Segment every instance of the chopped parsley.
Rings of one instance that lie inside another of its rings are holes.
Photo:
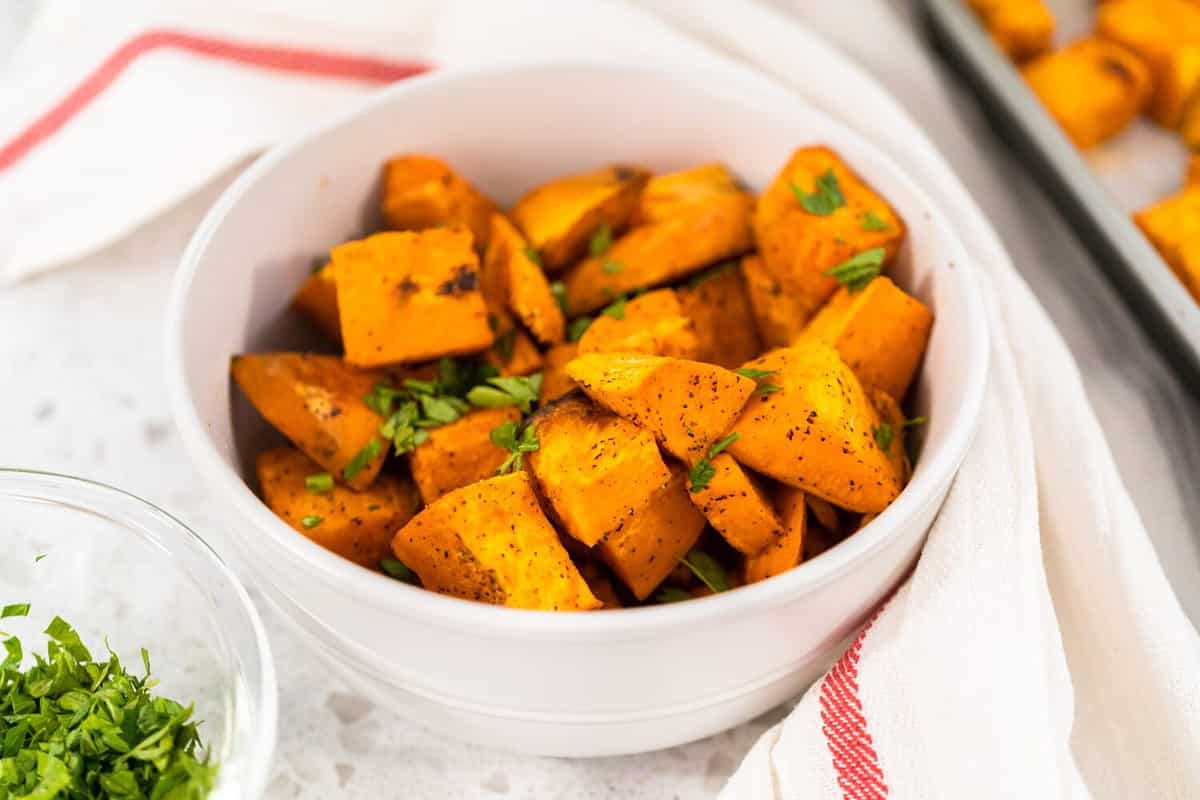
[[[761,370],[753,368],[741,368],[734,371],[740,375],[755,380],[757,385],[755,391],[762,399],[770,394],[781,391],[781,387],[773,383],[766,381],[765,379],[775,374],[778,370]]]
[[[888,422],[882,422],[878,425],[872,427],[872,434],[877,445],[885,452],[890,450],[894,437],[892,427]]]
[[[723,567],[713,557],[701,550],[694,549],[681,559],[682,563],[688,567],[699,580],[715,593],[727,591],[731,588],[727,575]]]
[[[613,239],[610,225],[606,222],[602,222],[598,228],[594,231],[589,240],[589,255],[593,257],[601,256],[611,248]],[[607,272],[607,263],[605,266]]]
[[[708,453],[710,459],[715,457],[740,438],[740,433],[734,432],[713,444]]]
[[[514,352],[517,334],[516,328],[511,328],[496,338],[492,347],[503,364],[507,364],[511,362]]]
[[[886,249],[878,247],[861,252],[824,273],[834,278],[851,293],[861,291],[875,278],[880,275]]]
[[[832,169],[828,169],[815,179],[815,189],[811,194],[807,194],[800,189],[794,181],[789,183],[791,189],[802,208],[809,213],[820,216],[829,216],[839,208],[845,206],[845,200],[840,188],[838,180]]]
[[[693,599],[693,596],[687,591],[677,587],[665,587],[655,594],[654,598],[657,603],[666,604]]]
[[[868,210],[864,215],[861,222],[862,229],[868,231],[885,231],[890,230],[890,225],[882,219],[872,210]]]
[[[373,438],[358,452],[342,472],[344,480],[352,481],[372,460],[378,456],[382,448],[378,440]],[[312,527],[310,524],[305,527]]]
[[[334,481],[332,475],[327,472],[310,475],[305,478],[305,486],[308,491],[314,493],[326,493],[331,491],[334,487]]]
[[[30,609],[30,603],[20,603],[7,605],[0,609],[0,619],[14,617],[23,617],[28,616]]]
[[[698,493],[706,488],[711,480],[715,475],[715,466],[706,458],[700,458],[689,473],[690,491],[693,493]]]
[[[550,283],[550,289],[551,293],[557,302],[561,310],[564,315],[568,314],[568,299],[565,284],[561,281],[557,280]]]
[[[542,259],[540,253],[531,245],[526,245],[524,249],[524,254],[528,260],[540,267],[543,265]]]
[[[612,303],[601,310],[601,314],[608,317],[619,320],[623,320],[625,316],[625,311],[627,302],[627,298],[623,296],[613,301]]]
[[[324,521],[322,516],[315,515],[307,515],[301,518],[301,525],[306,529],[311,529],[316,527]]]
[[[512,421],[505,421],[492,430],[490,434],[491,441],[499,447],[508,451],[509,455],[506,459],[496,470],[497,474],[504,474],[522,469],[524,455],[539,450],[540,444],[533,425],[527,425],[519,431],[519,425]]]
[[[480,385],[473,388],[467,393],[467,401],[472,405],[485,408],[493,408],[516,407],[524,413],[529,413],[531,406],[539,397],[542,381],[542,373],[536,373],[529,376],[501,376],[488,379],[488,385]]]
[[[398,560],[393,558],[385,558],[379,564],[380,569],[389,576],[400,581],[411,584],[417,584],[417,576],[409,567]]]
[[[928,423],[928,417],[924,416],[919,416],[903,421],[902,427],[906,428],[920,426]]]
[[[569,342],[577,342],[584,334],[593,322],[593,317],[583,316],[572,320],[567,326],[566,335]]]

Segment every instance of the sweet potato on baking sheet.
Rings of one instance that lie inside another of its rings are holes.
[[[679,288],[676,292],[683,315],[693,321],[699,350],[693,358],[734,369],[758,354],[762,349],[741,265],[737,262],[731,261],[697,277],[693,282]]]
[[[1123,131],[1137,116],[1146,104],[1152,87],[1150,71],[1140,57],[1115,42],[1096,38],[1082,38],[1060,50],[1044,55],[1029,63],[1022,71],[1025,80],[1068,137],[1081,149],[1092,147]]]
[[[1134,214],[1134,221],[1155,247],[1195,300],[1200,304],[1200,186],[1189,186],[1182,191]]]
[[[479,287],[478,258],[472,247],[472,235],[464,225],[415,232],[391,232],[378,234],[334,248],[331,253],[337,287],[340,324],[347,362],[361,367],[425,361],[446,355],[458,355],[480,351],[493,343],[486,305]]]
[[[675,466],[667,480],[617,528],[608,533],[595,549],[598,555],[640,601],[648,598],[697,542],[706,525],[705,518],[688,497],[686,472]]]
[[[410,470],[425,504],[430,504],[450,491],[493,476],[509,454],[490,439],[491,431],[506,421],[519,422],[522,417],[517,408],[503,408],[474,410],[455,421],[428,431],[428,440],[409,453]]]
[[[581,355],[567,365],[568,375],[596,402],[651,433],[668,452],[690,465],[706,454],[710,447],[726,432],[742,410],[756,386],[755,381],[715,365],[680,359],[624,353]]]
[[[323,478],[324,468],[293,447],[279,447],[261,452],[256,459],[256,472],[263,501],[274,513],[295,530],[321,546],[363,566],[377,568],[381,560],[390,556],[390,543],[394,532],[409,521],[420,507],[420,499],[412,482],[406,478],[390,474],[381,474],[366,491],[356,492],[335,483],[324,483],[318,492],[309,487],[311,480]]]
[[[538,487],[564,532],[587,545],[594,545],[610,532],[621,527],[670,480],[670,474],[651,433],[579,396],[569,396],[537,412],[530,420],[539,443],[539,449],[527,456],[525,463],[537,482]]]
[[[292,308],[308,317],[317,327],[334,341],[340,343],[341,335],[336,286],[332,265],[326,263],[310,275],[294,296],[292,302]]]
[[[1055,27],[1055,21],[1052,13],[1043,0],[968,0],[970,6],[976,13],[998,47],[1014,61],[1021,62],[1045,52],[1051,48]]]
[[[795,344],[816,341],[833,346],[866,388],[879,388],[895,398],[904,398],[925,350],[933,321],[931,314],[926,306],[900,289],[885,275],[872,280],[863,290],[852,292],[846,288],[839,289],[825,306],[816,314],[797,338]]]
[[[782,524],[760,479],[753,475],[725,452],[711,459],[713,474],[702,488],[692,485],[689,495],[708,521],[733,548],[750,557],[770,547],[784,534]]]
[[[545,345],[561,343],[564,338],[564,316],[541,267],[533,259],[533,253],[518,230],[502,214],[494,214],[491,219],[491,234],[484,260],[485,285],[494,284],[505,306],[538,341]]]
[[[543,512],[528,475],[518,472],[480,481],[447,494],[425,508],[395,534],[391,546],[396,557],[418,575],[424,587],[444,594],[516,608],[551,610],[588,610],[602,607],[558,540],[558,535]]]
[[[496,205],[443,161],[424,155],[403,155],[390,159],[384,166],[381,212],[387,226],[397,230],[416,230],[456,224],[466,225],[473,234],[475,246],[482,252],[488,243],[491,215],[497,211]]]
[[[774,492],[774,507],[782,532],[770,545],[757,554],[746,558],[743,570],[744,581],[748,584],[760,581],[785,572],[800,564],[803,559],[807,525],[806,495],[802,490],[784,485],[777,485]]]
[[[605,226],[611,234],[621,233],[628,224],[650,175],[649,171],[641,167],[629,165],[615,165],[556,179],[537,187],[520,198],[509,214],[540,256],[542,264],[547,271],[555,272],[584,257],[588,252],[592,238]]]
[[[758,472],[821,497],[842,508],[860,512],[881,511],[900,493],[901,481],[886,453],[877,445],[873,432],[881,421],[858,380],[832,348],[819,342],[771,351],[746,365],[763,374],[779,391],[755,394],[730,429],[740,435],[727,449],[734,458]]]
[[[231,363],[231,374],[245,395],[264,418],[324,469],[354,489],[363,491],[373,482],[383,463],[387,450],[386,443],[377,434],[381,418],[364,404],[363,399],[380,379],[380,374],[356,369],[347,365],[339,357],[302,353],[260,353],[235,356]]]
[[[670,289],[660,289],[619,304],[619,310],[597,316],[578,342],[580,354],[619,352],[669,356],[679,358],[695,358],[701,353],[701,346],[694,321],[684,313],[683,306],[675,291]]]

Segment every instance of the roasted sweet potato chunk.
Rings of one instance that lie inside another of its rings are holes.
[[[489,323],[495,332],[494,342],[484,355],[484,360],[499,370],[502,375],[529,375],[542,367],[543,357],[535,342],[515,321],[505,310],[500,312],[489,314]]]
[[[336,342],[341,342],[341,336],[336,286],[333,270],[331,264],[326,263],[306,280],[292,300],[292,308],[305,315],[321,330]]]
[[[670,356],[680,358],[696,358],[700,353],[700,344],[693,320],[684,314],[682,304],[672,289],[661,289],[625,302],[618,318],[605,313],[598,316],[579,340],[580,354],[593,353],[622,352]]]
[[[812,312],[811,301],[801,296],[787,293],[781,281],[769,273],[765,264],[758,255],[745,256],[741,261],[749,301],[757,333],[764,345],[769,348],[784,347],[790,345],[803,329]]]
[[[837,282],[828,272],[856,255],[881,248],[884,267],[893,258],[905,235],[904,223],[890,205],[851,169],[833,150],[822,146],[799,148],[759,200],[754,215],[754,230],[765,272],[779,283],[776,296],[786,296],[788,308],[777,314],[794,334],[837,288]],[[768,346],[788,344],[777,335],[768,336],[761,330]],[[752,280],[747,266],[747,279]]]
[[[506,421],[518,422],[522,416],[516,408],[477,409],[455,421],[429,431],[429,439],[410,453],[409,459],[412,475],[424,503],[430,504],[450,491],[493,476],[508,455],[507,451],[492,442],[490,436],[492,430]]]
[[[525,462],[564,531],[586,545],[594,545],[610,532],[623,526],[670,480],[670,473],[650,433],[580,397],[568,397],[541,410],[531,419],[539,444],[539,450],[528,455]]]
[[[807,522],[805,493],[801,489],[779,484],[774,491],[774,507],[783,533],[769,546],[761,552],[746,559],[743,571],[745,584],[750,584],[786,572],[802,562]]]
[[[1150,99],[1149,110],[1152,117],[1161,124],[1171,127],[1178,125],[1184,103],[1193,92],[1200,77],[1200,56],[1195,49],[1200,45],[1200,6],[1190,0],[1107,0],[1096,9],[1096,35],[1121,46],[1138,57],[1149,69],[1153,77],[1153,95]]]
[[[902,488],[908,481],[911,471],[905,444],[906,436],[906,419],[902,410],[895,400],[886,392],[878,389],[868,390],[868,395],[880,419],[879,425],[873,432],[876,443],[886,454],[892,465],[893,471],[900,478]]]
[[[1050,50],[1055,27],[1054,17],[1043,0],[969,0],[969,4],[976,13],[998,47],[1013,60],[1021,62]]]
[[[710,362],[729,368],[735,368],[761,352],[762,348],[741,267],[736,261],[728,263],[698,277],[694,282],[676,291],[684,315],[693,321],[699,346],[696,360]]]
[[[568,374],[596,402],[652,433],[668,452],[689,464],[704,456],[712,444],[728,430],[757,386],[753,380],[713,364],[663,357],[616,353],[582,355],[567,365]]]
[[[421,505],[415,487],[408,479],[388,474],[380,475],[367,491],[355,492],[336,484],[323,491],[309,491],[305,479],[324,473],[323,468],[293,447],[280,447],[260,452],[255,463],[262,500],[279,517],[298,532],[323,547],[361,565],[373,568],[390,555],[390,544],[393,533],[411,519]]]
[[[585,562],[579,566],[579,570],[593,593],[602,603],[605,610],[619,609],[624,606],[617,591],[609,571],[603,566],[596,562]]]
[[[722,163],[710,163],[679,172],[654,176],[648,182],[641,196],[639,205],[634,213],[632,223],[635,226],[658,222],[690,211],[709,200],[715,195],[740,193],[742,190],[733,174]]]
[[[750,368],[770,374],[767,379],[780,390],[756,394],[730,429],[740,435],[726,450],[740,462],[783,483],[803,489],[843,508],[860,512],[881,511],[900,493],[901,481],[884,451],[877,445],[873,433],[880,420],[857,378],[833,348],[817,342],[771,351],[746,365]]]
[[[548,345],[562,342],[564,337],[564,315],[541,268],[531,257],[532,252],[517,229],[502,214],[493,214],[491,221],[491,235],[482,268],[487,275],[486,284],[495,284],[504,304],[541,343]]]
[[[1100,143],[1123,131],[1140,112],[1148,99],[1151,88],[1150,71],[1138,56],[1115,42],[1094,38],[1083,38],[1062,49],[1036,59],[1021,70],[1026,81],[1069,138],[1082,150]]]
[[[578,343],[565,343],[551,348],[544,354],[542,374],[543,378],[539,400],[540,404],[546,404],[565,395],[575,388],[575,384],[566,373],[566,365],[578,355]]]
[[[862,291],[852,292],[845,288],[840,289],[809,323],[796,340],[797,344],[816,340],[832,346],[868,389],[877,388],[896,398],[904,397],[923,355],[932,327],[932,315],[926,306],[897,287],[889,278],[882,276],[873,280]]]
[[[549,610],[587,610],[601,607],[560,542],[557,533],[543,513],[529,477],[523,471],[487,479],[453,491],[428,506],[395,534],[391,546],[396,557],[418,574],[424,587],[448,595],[517,608]]]
[[[384,165],[382,214],[387,226],[397,230],[416,230],[463,223],[472,231],[475,245],[482,251],[487,244],[490,232],[490,216],[498,210],[495,204],[441,160],[423,155],[406,155],[393,158]]]
[[[1200,186],[1189,186],[1179,193],[1134,214],[1134,221],[1149,239],[1196,301],[1200,304]]]
[[[839,530],[840,526],[840,521],[838,513],[834,506],[827,501],[809,494],[805,496],[806,501],[808,506],[812,512],[814,517],[821,526],[831,530]]]
[[[261,353],[235,356],[231,364],[232,376],[246,396],[264,418],[323,468],[355,490],[365,490],[374,480],[386,456],[387,445],[376,433],[382,420],[362,402],[381,376],[375,373],[353,369],[337,357],[302,353]]]
[[[721,453],[711,460],[713,475],[707,484],[698,491],[693,485],[689,495],[708,521],[732,547],[749,556],[753,556],[774,544],[783,533],[782,525],[760,481],[726,453]]]
[[[645,600],[677,565],[680,559],[692,549],[705,527],[705,518],[688,497],[686,472],[674,467],[668,481],[657,489],[651,498],[626,519],[622,525],[608,534],[595,549],[602,559],[639,600]]]
[[[617,165],[555,179],[534,189],[523,196],[511,210],[511,217],[540,255],[544,267],[549,271],[557,271],[583,257],[588,251],[590,239],[604,225],[613,233],[624,230],[638,203],[641,194],[650,176],[649,171],[637,166]]]
[[[391,232],[378,234],[334,248],[331,253],[336,277],[340,324],[347,362],[361,367],[424,361],[446,355],[459,355],[482,350],[493,343],[486,305],[479,289],[478,259],[471,245],[471,233],[464,225],[418,232]]]

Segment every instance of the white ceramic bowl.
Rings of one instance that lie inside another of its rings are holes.
[[[168,345],[174,412],[186,446],[214,493],[231,511],[230,533],[269,596],[313,643],[376,699],[448,734],[510,750],[549,755],[610,755],[662,748],[706,736],[751,718],[805,688],[838,652],[839,645],[910,568],[971,439],[982,400],[988,350],[983,309],[961,246],[915,183],[860,137],[768,83],[708,75],[597,65],[558,65],[433,74],[391,87],[340,118],[264,156],[243,174],[209,213],[186,251],[171,301]],[[237,352],[304,347],[310,340],[286,307],[317,254],[370,225],[381,162],[394,152],[415,151],[442,156],[491,196],[509,204],[530,186],[563,173],[616,161],[642,163],[663,172],[718,159],[732,166],[751,187],[763,188],[797,145],[831,144],[902,213],[911,231],[893,272],[898,282],[933,307],[937,320],[915,395],[915,412],[931,417],[911,485],[876,521],[827,553],[782,576],[719,596],[680,604],[591,614],[531,612],[471,603],[400,584],[328,553],[276,519],[247,486],[254,454],[274,435],[231,390],[227,362]]]

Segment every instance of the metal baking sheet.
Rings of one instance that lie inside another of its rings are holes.
[[[1082,154],[1065,136],[1004,55],[994,45],[963,0],[924,0],[924,9],[936,45],[958,74],[980,97],[983,108],[1072,227],[1161,350],[1192,390],[1200,395],[1200,308],[1128,216],[1131,212],[1179,190],[1188,154],[1177,136],[1144,119],[1103,145]],[[1056,45],[1089,31],[1094,5],[1086,0],[1060,0],[1051,3],[1058,25]]]

